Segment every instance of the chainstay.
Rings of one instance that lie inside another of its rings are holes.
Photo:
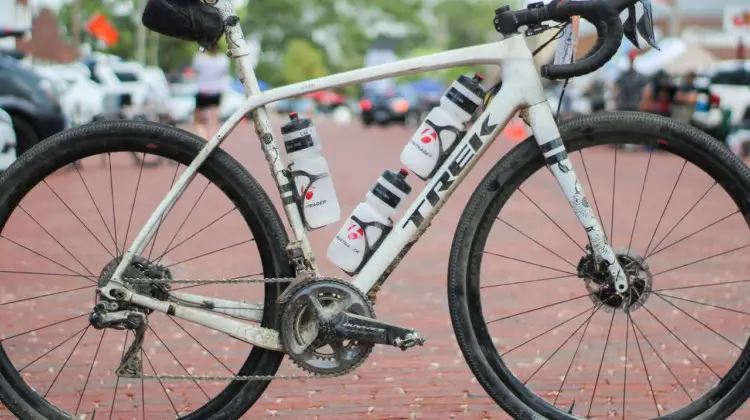
[[[132,278],[128,277],[121,280],[134,283],[158,283],[169,284],[173,283],[186,284],[222,284],[245,283],[290,283],[299,279],[293,277],[281,278],[226,278],[204,279],[163,279],[141,278]]]
[[[335,374],[286,375],[241,375],[221,376],[199,375],[141,375],[136,378],[164,381],[193,381],[197,380],[220,381],[261,381],[286,380],[329,379],[341,377],[350,373],[355,369],[351,369]],[[286,278],[226,278],[204,279],[162,279],[140,278],[123,278],[123,280],[131,283],[192,284],[230,284],[253,283],[290,283],[299,279],[291,277]]]

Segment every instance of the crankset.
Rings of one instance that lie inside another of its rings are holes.
[[[318,278],[299,283],[287,291],[282,299],[280,331],[280,340],[285,350],[295,364],[307,371],[320,374],[342,374],[353,370],[365,361],[375,344],[391,345],[405,350],[416,345],[423,345],[425,341],[416,331],[376,320],[373,308],[368,298],[350,283],[330,278]]]

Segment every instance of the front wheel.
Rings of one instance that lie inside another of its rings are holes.
[[[564,197],[533,137],[519,144],[493,167],[474,193],[460,220],[451,252],[448,287],[450,312],[455,333],[467,363],[486,392],[514,418],[724,419],[737,410],[750,394],[750,364],[748,292],[750,273],[747,262],[750,243],[750,173],[747,166],[720,143],[699,130],[660,116],[630,112],[606,112],[567,121],[559,129],[587,200],[575,205],[591,205],[631,282],[628,295],[613,294],[612,282],[593,260],[584,230]],[[625,153],[614,145],[637,144],[636,152]]]
[[[130,330],[94,329],[87,319],[98,299],[95,288],[108,280],[117,262],[161,200],[205,144],[203,140],[183,130],[157,123],[116,120],[88,124],[64,131],[28,150],[0,178],[0,401],[20,419],[121,418],[152,419],[176,418],[201,419],[239,419],[265,391],[269,379],[247,381],[134,379],[118,376],[114,373],[135,336]],[[173,279],[204,279],[273,278],[293,276],[284,250],[288,239],[278,214],[257,181],[236,161],[221,149],[213,151],[159,226],[153,238],[124,277],[147,277],[154,267],[168,271]],[[156,311],[147,316],[147,329],[141,349],[143,375],[252,376],[274,376],[282,361],[283,353],[250,346],[229,336]],[[170,289],[236,301],[242,299],[264,305],[259,324],[272,329],[277,319],[276,299],[288,283],[192,284],[174,283]],[[143,283],[128,284],[139,292],[163,300],[169,297]],[[155,157],[175,163],[148,168],[144,163]],[[135,167],[130,158],[137,153],[140,163]],[[90,163],[85,171],[72,163]]]

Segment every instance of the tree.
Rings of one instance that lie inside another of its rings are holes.
[[[318,48],[306,39],[301,38],[297,38],[289,41],[284,51],[282,73],[286,83],[294,83],[324,76],[328,73],[323,54]]]

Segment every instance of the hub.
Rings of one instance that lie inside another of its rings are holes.
[[[129,289],[136,293],[149,296],[153,298],[165,301],[168,298],[169,288],[166,283],[158,282],[136,281],[130,279],[141,279],[168,280],[172,279],[171,272],[166,268],[160,265],[154,263],[140,256],[134,256],[130,264],[126,269],[122,276],[122,283]],[[112,277],[121,260],[121,257],[117,257],[104,266],[99,277],[98,283],[99,287],[104,287]]]
[[[616,292],[614,281],[609,275],[605,266],[597,267],[592,254],[584,256],[578,264],[578,276],[584,279],[586,288],[590,293],[589,297],[595,305],[600,306],[607,312],[622,311],[626,313],[640,308],[650,296],[653,280],[649,266],[643,257],[631,250],[623,249],[615,249],[614,251],[619,263],[625,272],[628,282],[628,291],[621,295]]]

